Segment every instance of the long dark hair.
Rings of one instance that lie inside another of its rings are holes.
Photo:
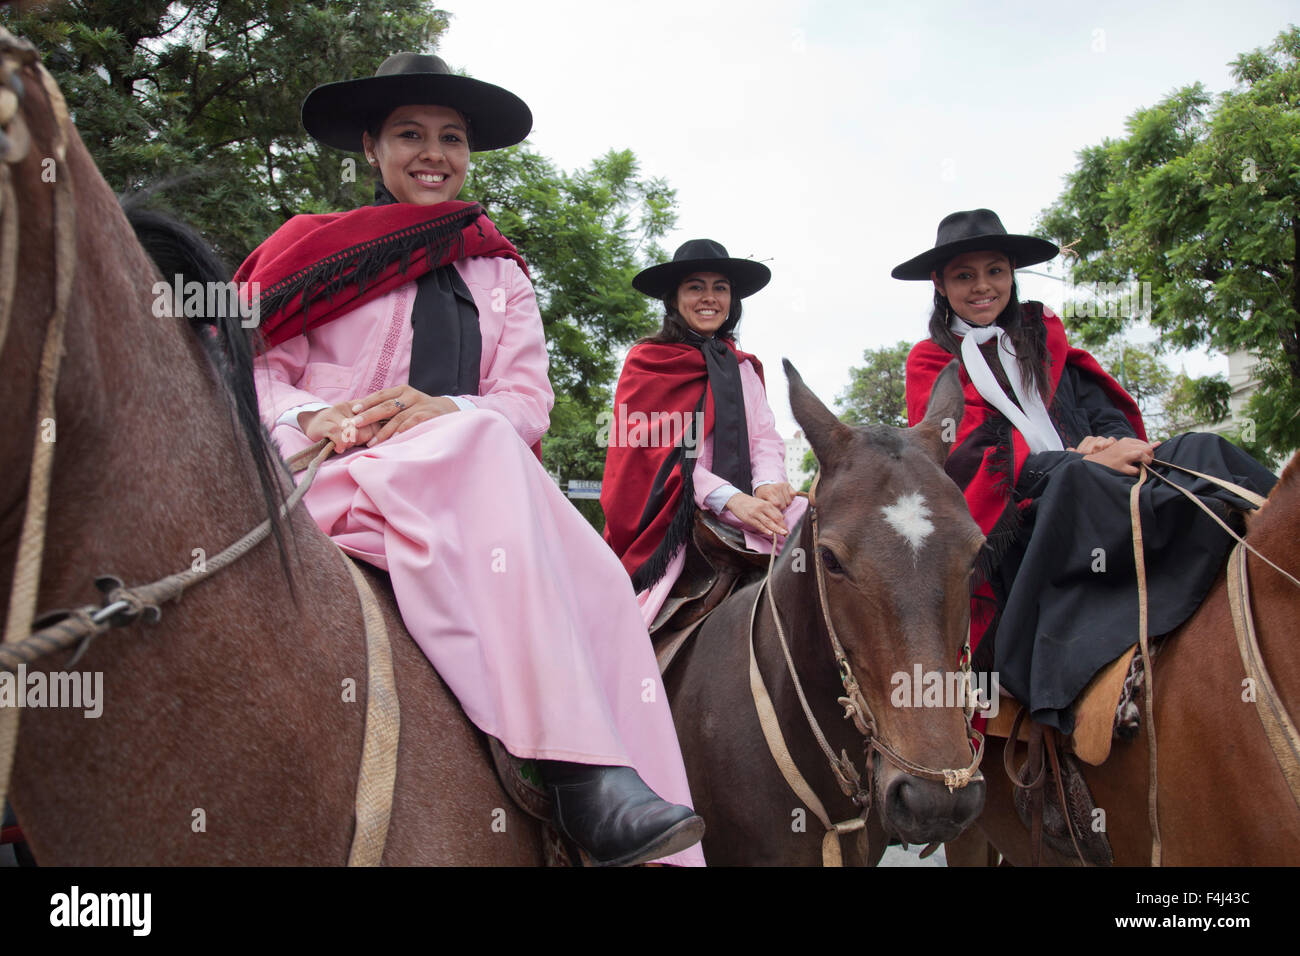
[[[1050,403],[1049,356],[1046,346],[1046,337],[1041,308],[1023,307],[1018,297],[1018,287],[1013,277],[1010,298],[1007,305],[995,321],[1006,331],[1014,348],[1022,380],[1033,384],[1045,404]],[[949,328],[952,312],[949,300],[935,288],[932,312],[928,326],[931,339],[951,354],[960,358],[960,341]],[[936,266],[935,272],[941,276],[948,262]]]
[[[642,338],[635,344],[663,344],[689,341],[687,334],[689,326],[676,307],[676,291],[671,296],[663,300],[665,311],[661,328],[657,333]],[[731,341],[734,345],[736,330],[742,315],[742,301],[734,292],[734,282],[732,298],[727,319],[714,334],[714,337]]]

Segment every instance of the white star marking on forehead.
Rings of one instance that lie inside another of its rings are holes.
[[[930,511],[922,495],[915,492],[901,496],[893,505],[881,508],[884,518],[894,530],[907,540],[915,553],[918,549],[935,528],[929,519]]]

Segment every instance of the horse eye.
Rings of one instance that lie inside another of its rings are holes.
[[[834,554],[828,547],[822,546],[820,549],[820,556],[823,563],[827,570],[835,574],[844,574],[844,569]]]

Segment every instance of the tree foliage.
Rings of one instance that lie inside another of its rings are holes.
[[[850,368],[850,385],[837,399],[841,412],[840,419],[850,425],[876,424],[907,427],[907,412],[905,396],[905,365],[911,344],[900,340],[896,345],[863,351],[863,366]]]
[[[1083,149],[1063,194],[1042,216],[1041,230],[1063,244],[1074,244],[1076,281],[1102,283],[1151,282],[1151,320],[1168,344],[1183,347],[1245,348],[1261,356],[1261,388],[1248,409],[1258,430],[1258,445],[1279,451],[1300,445],[1300,419],[1293,415],[1300,392],[1300,289],[1296,258],[1300,235],[1300,28],[1290,27],[1269,47],[1238,56],[1231,66],[1238,87],[1213,100],[1199,83],[1182,89],[1127,119],[1127,136]],[[1072,320],[1072,330],[1093,346],[1120,332],[1136,315],[1105,311]]]

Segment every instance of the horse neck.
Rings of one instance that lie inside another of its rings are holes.
[[[797,538],[788,544],[772,575],[770,590],[779,611],[794,667],[810,707],[837,753],[846,746],[852,754],[860,744],[836,700],[844,693],[818,593],[817,571],[813,563],[818,560],[814,544],[810,511],[800,523]],[[824,763],[810,731],[781,647],[766,594],[758,610],[756,633],[759,662],[783,728],[798,728],[795,734],[786,731],[792,749],[799,744],[819,767]],[[801,769],[813,764],[800,760]]]
[[[95,599],[92,576],[110,573],[130,585],[152,581],[210,558],[266,518],[248,452],[233,423],[226,395],[183,318],[156,317],[153,308],[156,270],[139,247],[112,194],[75,134],[68,153],[78,218],[77,273],[72,295],[55,415],[56,452],[48,515],[39,607],[75,606]],[[203,588],[241,594],[241,602],[288,604],[291,596],[270,542],[241,559],[242,566],[203,582]],[[49,313],[49,287],[33,293],[41,300],[27,313],[38,327]],[[7,527],[5,564],[14,561]],[[300,538],[299,544],[311,549],[314,542]],[[250,589],[250,576],[262,585]]]

